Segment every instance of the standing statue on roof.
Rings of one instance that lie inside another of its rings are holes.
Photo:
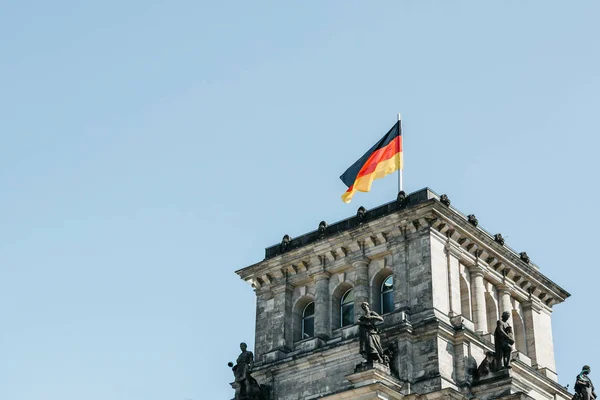
[[[598,398],[594,391],[594,387],[591,380],[588,375],[590,374],[591,370],[590,366],[584,365],[579,375],[577,375],[574,390],[575,390],[575,394],[572,399],[575,400],[592,400]]]

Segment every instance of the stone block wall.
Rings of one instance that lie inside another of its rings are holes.
[[[503,311],[509,311],[518,343],[515,361],[523,387],[535,387],[536,393],[557,393],[554,354],[551,327],[551,307],[569,295],[534,269],[527,267],[510,252],[439,203],[429,202],[413,209],[389,215],[249,267],[237,273],[253,284],[257,293],[255,351],[257,376],[274,387],[275,399],[307,399],[346,389],[350,386],[346,378],[362,360],[358,352],[358,324],[340,327],[340,298],[349,289],[353,289],[355,322],[362,314],[360,304],[367,300],[379,314],[381,303],[381,284],[390,274],[394,277],[393,299],[394,311],[384,315],[385,321],[381,326],[381,336],[385,346],[394,345],[396,353],[392,368],[411,393],[425,393],[447,389],[465,391],[473,382],[475,369],[484,357],[485,351],[493,349],[493,333],[497,320]],[[303,309],[310,301],[315,303],[315,337],[306,339],[300,334]]]

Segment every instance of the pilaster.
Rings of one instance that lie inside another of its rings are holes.
[[[529,301],[521,303],[523,312],[523,318],[525,327],[528,356],[531,358],[533,366],[541,370],[550,371],[545,375],[555,380],[556,365],[555,365],[553,339],[552,334],[550,310],[539,301],[533,297]]]
[[[286,352],[290,350],[293,346],[292,317],[292,302],[293,286],[289,284],[285,283],[273,288],[274,308],[273,315],[271,319],[272,323],[273,337],[273,348],[279,350]]]
[[[362,258],[352,263],[355,271],[354,302],[355,321],[358,321],[363,312],[361,308],[361,303],[369,301],[369,291],[368,268],[370,260],[367,258]]]
[[[331,335],[331,330],[329,314],[330,295],[329,290],[329,281],[330,275],[328,272],[322,271],[312,276],[316,283],[315,288],[315,336],[320,338],[326,341]]]

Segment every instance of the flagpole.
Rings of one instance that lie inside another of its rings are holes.
[[[403,189],[403,172],[402,168],[399,168],[398,171],[399,172],[398,177],[398,192],[402,191]],[[398,119],[400,134],[401,135],[402,135],[402,124],[401,115],[399,112],[397,115]],[[401,150],[400,145],[401,147],[400,140],[404,141],[402,136],[399,137],[398,148],[400,155],[400,157],[403,157],[403,154],[399,151],[402,150],[403,152],[403,147]],[[402,165],[399,166],[402,167]]]

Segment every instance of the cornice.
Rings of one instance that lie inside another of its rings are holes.
[[[460,259],[468,259],[464,251],[476,258],[482,263],[488,267],[488,275],[493,277],[493,280],[504,282],[508,279],[513,283],[513,291],[525,298],[531,295],[537,297],[548,306],[552,306],[565,300],[570,294],[539,272],[539,268],[535,265],[526,263],[514,250],[496,241],[494,237],[486,231],[469,223],[464,216],[437,202],[433,207],[433,213],[437,219],[432,222],[432,227],[440,233],[445,234],[450,240],[449,250]]]
[[[412,209],[403,211],[396,215],[390,215],[386,218],[371,221],[366,223],[355,230],[341,233],[315,245],[291,250],[287,253],[257,263],[236,272],[240,277],[250,283],[254,288],[258,288],[266,284],[270,284],[279,277],[286,276],[293,281],[295,277],[306,273],[310,274],[316,270],[322,269],[335,273],[343,270],[358,262],[369,262],[383,258],[391,254],[392,250],[404,242],[405,236],[422,232],[429,232],[431,228],[431,216],[429,212],[432,203],[419,205]]]
[[[366,210],[361,214],[328,226],[323,220],[318,230],[291,240],[287,235],[287,247],[274,250],[278,245],[267,248],[268,257],[264,260],[235,272],[243,279],[251,283],[254,288],[273,284],[284,275],[292,281],[307,279],[302,276],[318,263],[325,263],[325,270],[338,272],[348,268],[357,258],[366,257],[372,260],[384,257],[406,240],[411,240],[418,234],[430,233],[441,240],[446,239],[446,249],[465,265],[471,267],[476,264],[486,268],[486,277],[495,283],[510,282],[516,295],[522,300],[532,296],[550,307],[565,300],[570,294],[542,274],[525,253],[518,253],[504,244],[504,240],[499,234],[493,235],[481,228],[475,215],[466,216],[451,206],[446,196],[443,203],[437,194],[427,188],[409,195],[405,203],[392,202],[371,210]]]
[[[343,220],[330,225],[323,221],[319,223],[317,230],[302,235],[293,239],[288,235],[284,235],[281,243],[268,247],[265,251],[265,259],[273,258],[295,249],[301,248],[314,243],[325,240],[332,236],[352,230],[360,231],[362,229],[371,230],[367,227],[374,221],[382,220],[385,216],[387,220],[393,215],[397,215],[399,211],[411,210],[420,205],[433,201],[439,197],[428,188],[424,188],[400,199],[385,204],[367,211],[363,206],[358,208],[355,216]]]

